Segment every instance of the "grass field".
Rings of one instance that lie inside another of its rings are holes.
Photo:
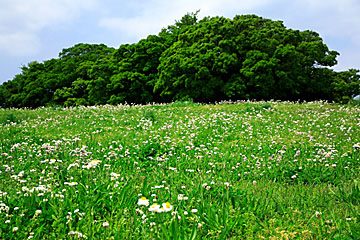
[[[272,102],[243,102],[208,105],[181,102],[165,105],[132,106],[128,105],[66,108],[41,108],[34,110],[0,109],[0,239],[75,239],[79,238],[96,239],[360,239],[360,108],[319,102],[308,103]]]

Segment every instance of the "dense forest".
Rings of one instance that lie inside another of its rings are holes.
[[[133,44],[124,44],[117,49],[101,44],[79,44],[61,51],[58,58],[41,62],[32,62],[21,68],[22,72],[0,86],[0,107],[34,107],[59,105],[63,106],[132,103],[167,102],[179,100],[192,100],[198,102],[213,102],[223,100],[271,100],[315,100],[320,99],[345,103],[360,93],[360,79],[359,70],[352,69],[338,73],[329,68],[336,65],[338,52],[329,50],[318,33],[311,31],[300,31],[287,28],[281,21],[274,21],[254,15],[239,15],[231,19],[223,17],[207,17],[199,20],[196,13],[188,13],[173,25],[164,28],[156,35],[152,35]]]

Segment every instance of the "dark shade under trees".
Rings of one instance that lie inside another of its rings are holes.
[[[167,102],[179,100],[191,100],[199,102],[212,102],[224,100],[271,100],[315,100],[319,99],[346,103],[360,93],[360,79],[359,70],[353,69],[341,72],[336,72],[329,68],[337,64],[336,58],[339,53],[329,50],[317,32],[309,31],[301,31],[286,28],[281,21],[274,21],[254,15],[239,15],[231,19],[223,17],[208,17],[198,20],[196,12],[186,15],[174,24],[165,28],[157,35],[151,35],[137,43],[121,45],[117,50],[102,44],[79,44],[63,50],[57,59],[51,59],[40,63],[35,61],[21,68],[22,72],[0,86],[0,107],[32,107],[59,105],[64,106],[130,103]]]

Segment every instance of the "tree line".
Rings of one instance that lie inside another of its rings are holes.
[[[101,44],[87,44],[81,43],[61,51],[58,58],[40,62],[34,61],[21,68],[22,72],[0,86],[0,107],[32,107],[59,105],[64,106],[131,103],[168,102],[179,100],[192,100],[198,102],[213,102],[223,100],[271,100],[315,100],[320,99],[345,103],[360,93],[360,79],[359,70],[352,69],[340,73],[329,68],[337,64],[338,52],[329,50],[318,33],[309,30],[303,31],[289,29],[280,21],[274,21],[254,15],[238,15],[231,19],[223,17],[206,17],[199,20],[196,13],[188,13],[173,25],[164,28],[156,35],[151,35],[133,44],[123,44],[117,49]]]

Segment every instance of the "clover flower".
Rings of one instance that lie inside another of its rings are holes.
[[[40,210],[36,210],[35,212],[35,216],[37,216],[41,215],[42,211]]]
[[[322,212],[316,211],[315,214],[316,217],[320,217],[322,214]]]
[[[197,213],[199,211],[196,209],[192,209],[191,212],[193,213]]]
[[[224,183],[225,187],[229,187],[229,188],[233,186],[227,182]]]

